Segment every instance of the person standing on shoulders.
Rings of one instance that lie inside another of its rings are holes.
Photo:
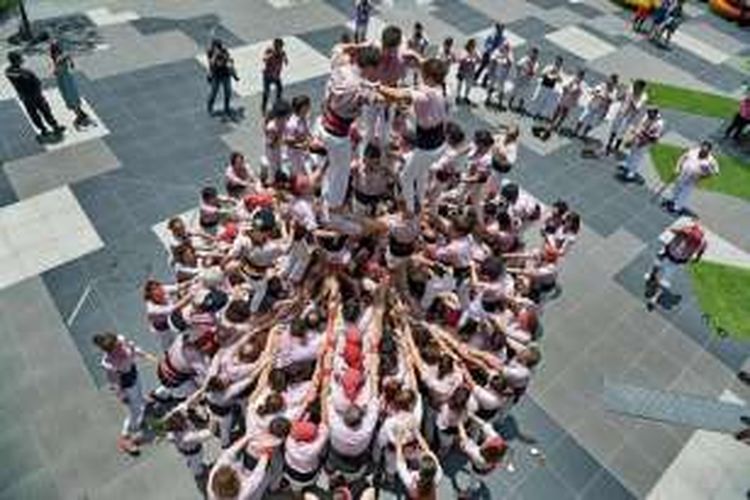
[[[73,74],[74,64],[72,57],[63,51],[61,44],[57,41],[53,41],[50,45],[50,55],[53,65],[53,70],[60,93],[67,107],[75,113],[74,128],[80,128],[94,124],[86,112],[83,110],[82,103],[75,78]]]
[[[23,67],[24,60],[21,53],[13,51],[8,53],[9,66],[5,70],[6,77],[14,88],[30,119],[39,132],[41,137],[47,137],[51,135],[61,135],[66,128],[59,124],[52,113],[51,109],[42,91],[42,84],[38,77],[31,71]],[[53,128],[51,132],[46,126]]]
[[[271,87],[275,86],[275,101],[280,100],[283,92],[283,87],[281,79],[281,74],[283,66],[288,65],[288,61],[286,53],[284,49],[284,40],[277,38],[273,41],[272,46],[268,47],[264,53],[263,60],[264,65],[263,72],[263,86],[261,111],[265,117]]]

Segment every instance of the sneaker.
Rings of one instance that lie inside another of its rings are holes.
[[[743,370],[742,370],[738,372],[737,377],[739,380],[748,385],[750,385],[750,372]]]
[[[60,135],[64,133],[66,129],[66,127],[62,125],[59,125],[53,128],[53,134],[58,135]]]
[[[120,436],[117,441],[117,445],[120,452],[128,454],[132,456],[137,456],[140,452],[140,450],[136,443],[132,441],[129,437],[125,436]]]
[[[744,424],[750,426],[750,416],[740,416],[740,421]]]
[[[646,307],[647,311],[651,312],[655,309],[655,305],[654,303],[649,301],[649,302],[646,303]]]

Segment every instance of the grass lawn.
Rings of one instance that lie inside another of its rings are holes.
[[[720,118],[731,118],[738,110],[738,100],[719,95],[689,89],[656,82],[648,82],[647,91],[650,103],[662,108],[673,109],[697,115]]]
[[[732,337],[750,341],[750,269],[746,269],[708,262],[698,262],[689,267],[694,289],[702,311],[710,316],[712,324],[717,328],[722,328]]]
[[[718,192],[750,201],[750,164],[743,163],[736,158],[724,155],[718,155],[720,171],[719,175],[703,180],[697,186],[702,189]],[[660,178],[664,182],[671,183],[676,177],[674,170],[677,160],[685,150],[681,147],[665,144],[656,144],[651,149],[651,158]]]

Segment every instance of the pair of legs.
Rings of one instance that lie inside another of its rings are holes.
[[[271,93],[271,87],[275,87],[275,97],[274,101],[278,101],[281,98],[283,90],[283,86],[280,78],[267,75],[263,75],[263,81],[262,102],[261,109],[264,116],[266,113],[269,97]]]
[[[230,106],[232,92],[231,83],[231,76],[221,77],[213,76],[210,81],[211,86],[208,99],[207,108],[209,113],[213,113],[213,107],[220,88],[223,92],[224,106],[224,113],[228,115],[232,112]]]
[[[52,128],[52,133],[58,134],[64,131],[65,127],[61,126],[56,120],[46,99],[43,95],[39,95],[26,97],[21,99],[24,106],[30,119],[41,135],[48,135],[50,132],[48,126]]]
[[[443,148],[437,148],[433,150],[427,150],[415,148],[409,155],[403,168],[400,174],[400,182],[402,194],[405,200],[406,207],[409,212],[415,213],[418,205],[420,209],[424,207],[429,178],[429,168],[439,157]]]
[[[638,178],[640,169],[646,154],[648,150],[648,146],[643,146],[633,145],[625,161],[620,165],[624,172],[624,176],[626,180],[634,180]]]
[[[521,113],[525,112],[526,97],[528,93],[529,86],[531,83],[529,79],[519,80],[517,79],[514,83],[514,87],[509,97],[508,104],[508,108],[512,110],[514,109],[514,103],[518,104],[515,109]]]
[[[737,112],[734,117],[728,128],[725,130],[724,137],[733,139],[738,140],[746,127],[750,124],[750,119],[741,117],[741,113]]]
[[[130,387],[125,388],[121,388],[121,401],[126,407],[128,412],[123,422],[118,442],[118,446],[120,450],[126,453],[134,454],[138,453],[137,439],[143,425],[143,421],[145,413],[145,401],[143,397],[142,389],[138,375],[133,383]]]
[[[463,75],[465,76],[460,76],[457,80],[456,103],[470,103],[470,93],[475,83],[474,75]]]

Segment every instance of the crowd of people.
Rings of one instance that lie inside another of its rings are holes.
[[[175,282],[148,281],[144,286],[147,319],[164,352],[156,360],[123,336],[108,332],[94,336],[112,387],[129,409],[118,444],[124,452],[137,453],[147,404],[169,408],[161,422],[195,477],[205,479],[208,498],[259,498],[269,491],[301,492],[314,485],[324,470],[334,492],[360,491],[375,474],[379,483],[401,484],[411,498],[434,498],[442,476],[441,459],[456,448],[467,455],[476,474],[486,474],[500,465],[508,446],[496,428],[527,388],[534,366],[539,362],[538,327],[544,296],[555,288],[559,267],[580,229],[580,218],[562,199],[546,209],[507,176],[516,162],[519,132],[514,125],[498,133],[483,129],[468,131],[450,120],[444,88],[449,64],[413,50],[402,48],[402,30],[392,25],[382,33],[381,44],[341,42],[334,50],[321,116],[311,124],[312,99],[303,95],[274,102],[265,119],[265,153],[256,170],[241,152],[233,152],[226,167],[223,190],[211,185],[201,189],[198,225],[179,218],[169,220],[169,252]],[[135,361],[144,355],[156,363],[160,386],[144,398]],[[223,451],[211,466],[206,462],[202,442],[216,436]]]
[[[527,390],[535,366],[540,362],[539,325],[546,297],[557,289],[558,273],[580,230],[581,218],[563,199],[546,208],[507,176],[516,166],[520,136],[518,125],[469,131],[450,119],[451,106],[468,104],[476,82],[485,89],[487,107],[507,107],[533,117],[544,134],[559,132],[567,122],[571,134],[586,137],[619,102],[603,153],[618,154],[623,144],[630,149],[623,164],[625,181],[635,178],[647,148],[659,139],[665,126],[657,109],[648,106],[644,81],[623,85],[615,75],[588,89],[583,68],[566,74],[561,56],[542,69],[536,47],[517,62],[500,23],[478,52],[476,40],[467,41],[464,52],[454,52],[452,39],[446,39],[433,57],[421,24],[407,41],[398,26],[385,27],[378,43],[366,42],[369,2],[359,2],[355,41],[345,35],[334,48],[323,102],[316,104],[305,94],[282,100],[281,71],[288,62],[280,39],[265,52],[264,88],[265,150],[255,169],[241,151],[229,156],[222,185],[202,187],[197,221],[176,218],[169,220],[169,255],[174,281],[147,280],[143,290],[147,320],[163,351],[156,358],[116,332],[95,335],[111,386],[129,409],[118,443],[123,452],[138,453],[148,404],[165,410],[159,421],[210,499],[259,498],[274,490],[310,497],[323,474],[335,498],[373,498],[375,484],[404,488],[409,498],[436,498],[443,458],[456,449],[465,455],[475,476],[503,467],[509,446],[496,429]],[[668,287],[671,260],[696,258],[704,246],[675,244],[655,264],[646,280],[656,284],[648,298],[655,303],[659,284]],[[212,88],[208,109],[225,81],[237,77],[225,48],[215,43],[209,56]],[[139,356],[156,363],[160,386],[144,397],[136,365]],[[681,170],[714,168],[709,142],[680,159]],[[691,177],[686,174],[670,205],[684,205]],[[222,452],[209,464],[203,442],[217,438]],[[446,77],[453,66],[457,76],[455,103],[449,102]],[[276,100],[270,100],[270,87],[276,85]]]

